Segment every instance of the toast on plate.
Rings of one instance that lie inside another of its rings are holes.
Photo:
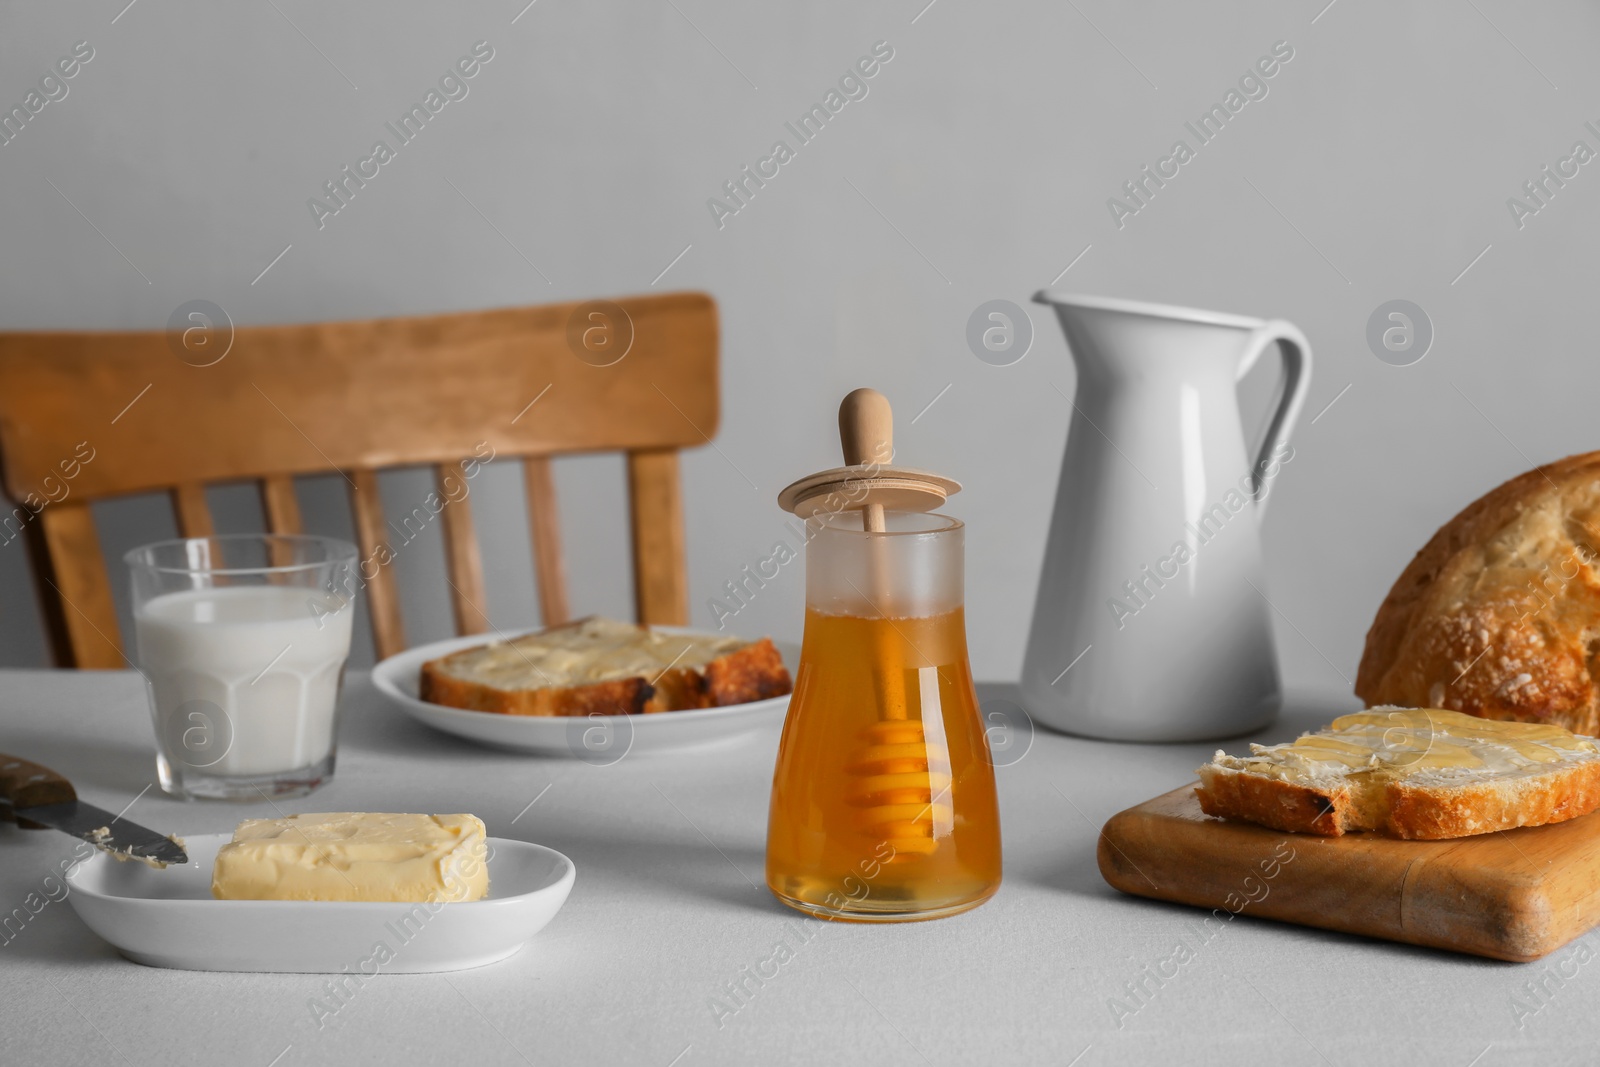
[[[593,616],[508,641],[493,642],[423,663],[420,678],[420,699],[461,709],[530,716],[573,716],[652,713],[733,705],[788,694],[793,685],[776,646],[767,638],[752,642],[726,636],[670,633],[603,617]]]
[[[1213,761],[1199,769],[1198,798],[1206,814],[1248,821],[1281,830],[1331,836],[1364,829],[1403,839],[1445,839],[1564,821],[1600,808],[1600,744],[1556,726],[1486,720],[1448,710],[1381,707],[1336,718],[1331,727],[1276,746],[1251,745],[1251,755],[1236,758],[1218,750]]]

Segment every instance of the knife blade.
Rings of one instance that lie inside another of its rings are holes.
[[[161,865],[188,863],[188,857],[182,846],[165,836],[78,799],[74,788],[66,778],[40,764],[0,753],[0,816],[28,829],[53,828],[78,837],[115,856],[136,859]]]

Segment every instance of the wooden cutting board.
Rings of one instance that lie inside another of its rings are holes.
[[[1442,841],[1404,841],[1363,833],[1327,838],[1214,819],[1201,812],[1192,784],[1114,815],[1101,831],[1098,864],[1106,881],[1122,892],[1213,909],[1212,921],[1224,922],[1243,914],[1519,962],[1539,959],[1600,923],[1600,812],[1559,824]]]

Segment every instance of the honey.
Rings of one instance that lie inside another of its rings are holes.
[[[807,607],[801,663],[776,765],[770,812],[766,871],[769,888],[785,903],[819,917],[862,921],[934,918],[975,907],[996,892],[1002,875],[999,822],[993,772],[969,669],[962,607],[923,616],[877,615],[864,603],[858,613],[833,613]]]

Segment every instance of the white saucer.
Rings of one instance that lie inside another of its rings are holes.
[[[149,966],[194,970],[223,971],[377,974],[451,971],[481,966],[510,957],[550,921],[566,900],[575,879],[575,866],[565,855],[542,846],[509,839],[489,838],[490,896],[477,902],[434,904],[214,900],[209,892],[215,856],[231,835],[215,834],[185,838],[189,864],[158,870],[137,862],[119,861],[100,851],[68,872],[69,903],[88,927],[129,959]]]
[[[420,666],[426,661],[486,643],[487,637],[477,635],[434,642],[390,657],[377,664],[371,675],[374,686],[404,712],[428,726],[489,746],[537,755],[577,758],[599,766],[613,763],[627,755],[704,749],[730,743],[769,724],[781,722],[790,701],[788,695],[736,705],[653,714],[576,717],[519,716],[452,708],[419,699]],[[798,668],[799,648],[785,642],[774,642],[792,677]],[[655,627],[666,633],[691,633],[696,631],[674,627]]]

